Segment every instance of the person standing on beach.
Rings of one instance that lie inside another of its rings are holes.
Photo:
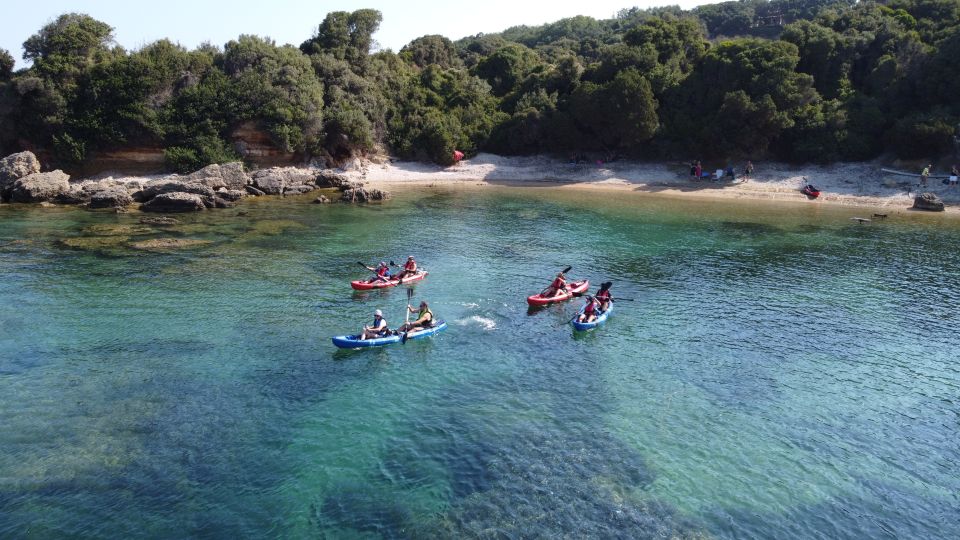
[[[745,181],[749,179],[752,175],[754,170],[754,165],[753,167],[752,161],[748,160],[746,165],[744,169],[743,180]]]
[[[930,169],[932,166],[932,164],[928,164],[922,171],[920,176],[921,178],[920,185],[923,187],[927,187],[927,181],[930,174]]]
[[[957,187],[958,183],[958,177],[960,177],[960,166],[954,164],[951,169],[951,173],[949,179],[949,185],[948,187],[952,189]]]
[[[695,178],[694,179],[698,181],[701,179],[702,175],[702,167],[701,163],[698,159],[695,163],[694,174]]]

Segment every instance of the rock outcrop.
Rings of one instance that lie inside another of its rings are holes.
[[[203,210],[207,208],[202,197],[196,193],[176,192],[158,194],[140,206],[143,211],[168,213],[187,212]]]
[[[9,191],[10,200],[16,202],[33,203],[50,201],[70,189],[69,176],[61,170],[51,172],[30,174],[15,181]]]
[[[932,211],[944,211],[944,203],[935,193],[926,192],[915,197],[913,209]]]
[[[354,187],[344,190],[340,200],[344,202],[360,202],[362,203],[374,201],[380,201],[389,198],[389,193],[378,189],[374,189],[368,190],[362,187]]]
[[[29,175],[40,173],[40,165],[39,161],[33,153],[29,151],[12,154],[0,160],[0,197],[6,199],[8,193],[14,182]]]
[[[205,185],[195,182],[185,182],[178,179],[162,179],[148,182],[143,188],[133,194],[133,198],[139,202],[146,202],[161,194],[180,192],[183,193],[189,193],[212,198],[215,194],[214,189]]]
[[[125,207],[133,203],[133,198],[124,187],[114,186],[93,193],[90,198],[89,203],[89,208],[120,208]]]
[[[234,162],[221,165],[214,164],[177,179],[187,183],[197,183],[211,188],[217,190],[221,188],[233,190],[243,190],[251,181],[250,175],[245,172],[242,162]]]
[[[317,174],[315,170],[290,167],[275,167],[256,171],[252,175],[252,186],[268,195],[301,194],[317,189]]]

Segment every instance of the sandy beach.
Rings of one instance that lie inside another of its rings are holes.
[[[651,163],[624,160],[608,163],[570,164],[546,156],[506,157],[489,154],[479,154],[473,158],[447,168],[424,163],[389,160],[355,162],[347,167],[348,175],[373,187],[387,190],[405,187],[439,186],[550,185],[567,189],[626,190],[676,197],[711,199],[749,199],[810,204],[831,204],[877,208],[879,212],[907,210],[912,206],[918,183],[918,178],[882,173],[880,162],[837,163],[825,166],[808,165],[802,166],[768,162],[755,162],[755,173],[749,178],[738,177],[735,182],[696,181],[690,180],[688,164],[682,163]],[[936,193],[947,205],[946,213],[960,214],[960,188],[950,188],[932,177],[925,191]],[[819,199],[810,200],[798,191],[808,181],[823,191]],[[743,164],[737,164],[738,172]]]

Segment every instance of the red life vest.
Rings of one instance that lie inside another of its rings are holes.
[[[404,266],[404,270],[408,271],[415,272],[417,268],[416,262],[411,260],[408,260]]]
[[[566,284],[564,279],[560,277],[557,277],[553,282],[551,286],[555,289],[559,290],[561,288]]]
[[[376,273],[378,277],[388,277],[389,270],[387,266],[382,266],[378,268]]]
[[[609,289],[603,291],[599,291],[595,296],[596,299],[601,302],[604,302],[609,300],[611,295],[610,294]]]
[[[591,315],[595,313],[596,311],[596,303],[591,301],[585,306],[584,310],[584,314],[587,315]]]

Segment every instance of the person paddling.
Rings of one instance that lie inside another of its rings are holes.
[[[429,328],[433,325],[434,317],[426,301],[421,301],[418,309],[408,304],[407,308],[410,313],[417,313],[417,319],[408,323],[401,325],[396,331],[397,333],[412,332],[418,330]]]
[[[612,286],[612,282],[606,282],[601,284],[600,290],[596,293],[595,298],[600,304],[599,308],[601,312],[606,312],[610,305],[610,303],[614,300],[610,292],[610,287]]]
[[[403,279],[408,277],[412,277],[416,275],[418,271],[418,267],[415,261],[414,256],[410,255],[407,260],[402,269],[394,278],[395,279],[403,280]]]
[[[372,283],[380,281],[388,281],[392,278],[389,273],[389,267],[387,263],[382,260],[376,267],[364,266],[369,270],[375,273],[375,276],[366,281],[369,283]]]
[[[586,303],[582,311],[578,317],[578,322],[585,323],[593,322],[597,318],[600,307],[600,303],[594,296],[586,295]]]
[[[559,295],[567,291],[567,285],[564,272],[560,272],[550,285],[541,295],[542,297],[547,298]]]
[[[372,339],[385,336],[389,331],[387,323],[383,317],[381,310],[377,309],[374,313],[374,317],[373,324],[369,326],[364,326],[362,331],[358,339],[363,340]]]

